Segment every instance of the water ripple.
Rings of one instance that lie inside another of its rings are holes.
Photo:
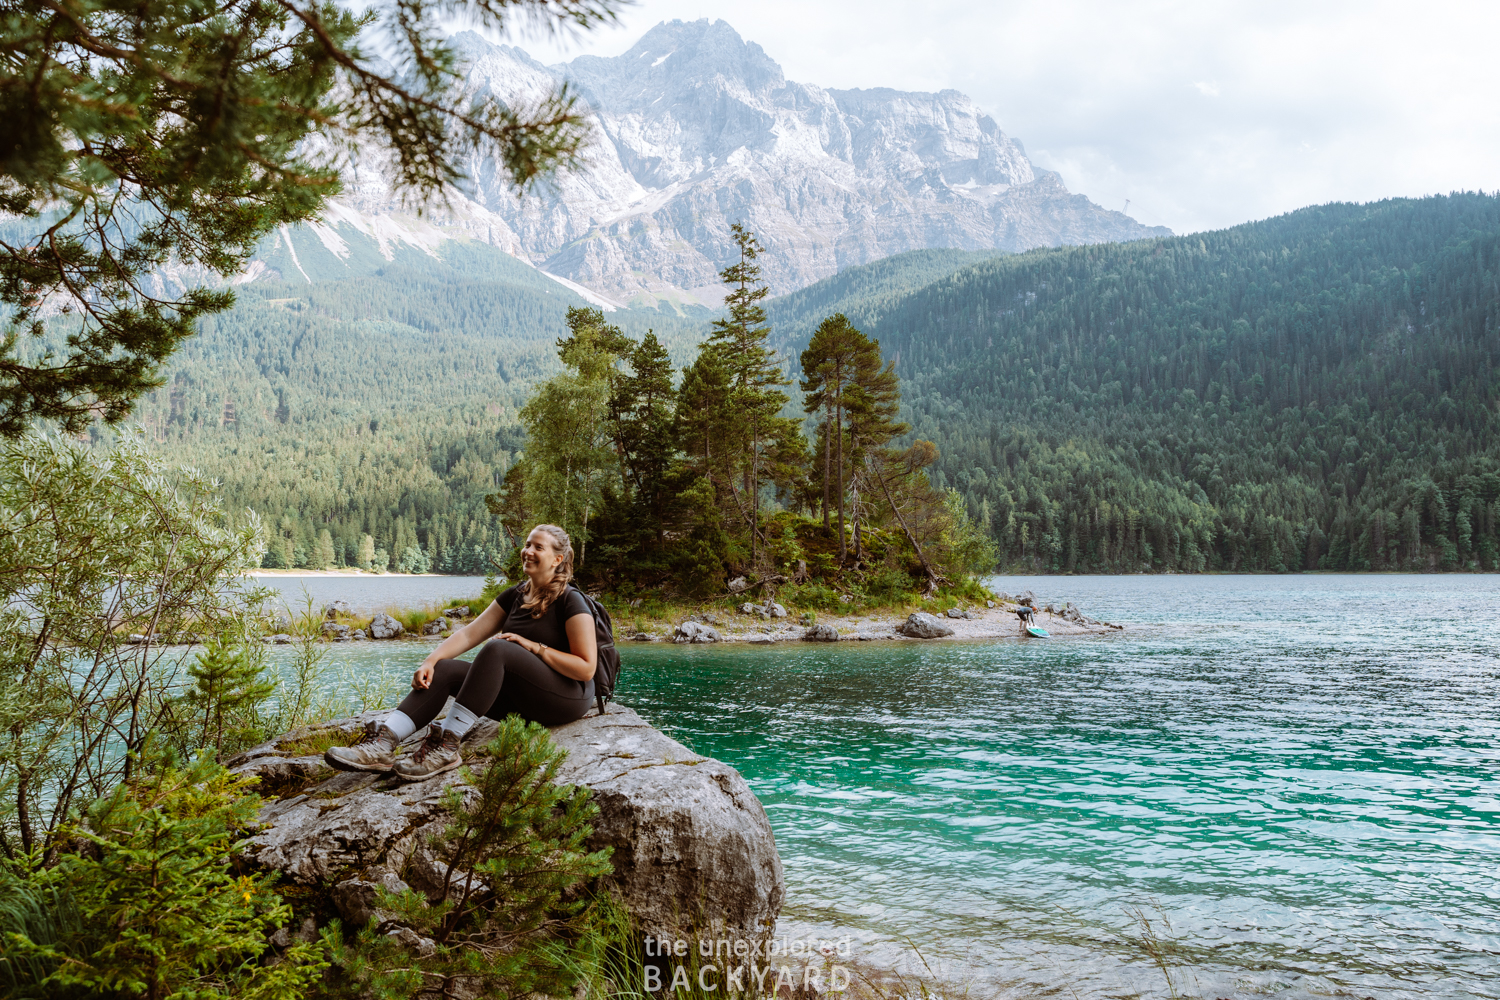
[[[968,974],[1081,998],[1168,993],[1127,907],[1141,907],[1170,949],[1180,990],[1203,996],[1500,997],[1500,579],[1491,576],[1057,578],[995,581],[996,588],[1076,601],[1090,614],[1129,625],[1123,634],[1075,640],[710,647],[626,646],[621,699],[691,747],[739,767],[767,808],[788,873],[787,931],[848,929],[871,959],[895,958],[911,939],[932,962]],[[411,663],[375,665],[376,645],[336,649],[336,657],[405,675]]]

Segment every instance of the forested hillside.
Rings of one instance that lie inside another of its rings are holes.
[[[358,251],[344,264],[303,251],[300,265],[266,254],[295,280],[243,285],[234,310],[209,319],[172,361],[168,385],[143,401],[137,420],[152,441],[175,460],[198,467],[221,481],[228,509],[253,508],[267,520],[273,536],[267,566],[352,565],[364,535],[369,534],[392,568],[421,569],[481,573],[504,546],[482,499],[496,490],[524,440],[516,414],[535,382],[558,371],[555,341],[567,331],[567,311],[584,300],[532,268],[482,244],[455,240],[442,243],[438,257],[399,248],[394,262]],[[675,358],[690,359],[703,326],[666,311],[621,312],[620,327],[638,338],[652,327]],[[309,282],[297,272],[318,262]]]
[[[783,371],[791,374],[813,328],[830,313],[844,312],[898,363],[908,437],[937,443],[936,483],[960,489],[975,519],[990,523],[1006,566],[1052,571],[1497,568],[1500,491],[1500,200],[1479,194],[1316,208],[1218,233],[998,257],[954,251],[919,251],[856,268],[766,304]],[[236,310],[209,322],[175,359],[171,384],[145,403],[140,419],[163,448],[221,478],[232,506],[254,506],[276,529],[269,564],[352,563],[364,534],[396,565],[480,572],[501,543],[485,503],[525,444],[517,413],[535,385],[560,370],[555,346],[580,298],[523,264],[485,246],[450,240],[439,253],[351,259],[349,269],[242,288]],[[607,319],[637,342],[652,328],[679,371],[709,331],[710,316],[622,309]]]
[[[897,361],[915,435],[939,443],[941,477],[992,525],[1006,564],[1049,571],[1497,568],[1500,460],[1500,198],[1468,195],[1317,207],[1219,232],[1125,244],[1031,252],[966,268],[888,307],[869,331]]]
[[[798,291],[769,301],[767,311],[775,344],[790,356],[804,349],[822,319],[841,312],[858,326],[867,327],[877,322],[885,311],[902,302],[913,292],[965,268],[1004,255],[1002,251],[945,250],[909,251],[868,264],[848,268]]]

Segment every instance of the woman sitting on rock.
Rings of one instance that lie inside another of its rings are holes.
[[[595,697],[594,678],[597,654],[595,622],[586,600],[571,586],[574,553],[567,533],[557,526],[544,524],[533,528],[522,551],[522,565],[528,580],[504,591],[477,618],[448,637],[430,653],[413,676],[412,690],[363,743],[328,750],[324,759],[333,768],[349,771],[394,772],[404,780],[420,780],[460,765],[460,738],[482,717],[500,718],[513,713],[551,727],[584,717]],[[430,724],[426,738],[409,758],[395,761],[396,746],[420,727]],[[441,725],[433,722],[450,695],[456,700]],[[455,658],[485,642],[472,664]]]

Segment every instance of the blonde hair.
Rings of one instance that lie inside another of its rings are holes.
[[[534,617],[539,617],[564,593],[573,576],[574,553],[569,535],[559,526],[548,524],[538,524],[531,531],[540,531],[549,536],[553,548],[564,555],[562,561],[556,568],[550,583],[534,589],[528,580],[522,607]]]

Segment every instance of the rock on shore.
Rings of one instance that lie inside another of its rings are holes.
[[[591,788],[600,810],[589,848],[613,847],[614,874],[607,882],[648,933],[674,937],[715,936],[763,943],[771,934],[784,897],[784,874],[766,812],[737,771],[722,762],[698,755],[651,727],[631,709],[611,704],[605,712],[552,730],[552,739],[569,752],[557,780]],[[281,872],[285,881],[322,891],[347,920],[369,919],[376,885],[434,893],[442,885],[442,872],[427,848],[428,836],[446,825],[445,789],[466,782],[456,770],[410,785],[386,776],[331,771],[318,754],[302,756],[278,748],[332,730],[352,741],[376,712],[293,732],[230,760],[231,771],[260,776],[263,796],[279,796],[261,810],[262,829],[246,843],[242,858],[256,866]],[[496,723],[483,719],[463,741],[468,748],[492,738]]]
[[[1001,600],[978,602],[971,606],[950,608],[940,616],[919,611],[906,617],[818,613],[815,625],[795,624],[788,617],[778,620],[761,606],[744,602],[735,613],[694,614],[686,621],[669,627],[666,633],[635,632],[621,637],[636,641],[717,642],[767,644],[785,641],[925,640],[939,638],[960,640],[1018,638],[1022,630],[1014,610],[1022,604],[1001,594]],[[1056,637],[1102,635],[1124,628],[1085,616],[1071,601],[1062,607],[1038,608],[1036,621]],[[1035,600],[1027,593],[1021,601]]]
[[[903,635],[913,638],[936,638],[954,635],[954,629],[933,615],[918,612],[911,614],[908,618],[897,630]]]

